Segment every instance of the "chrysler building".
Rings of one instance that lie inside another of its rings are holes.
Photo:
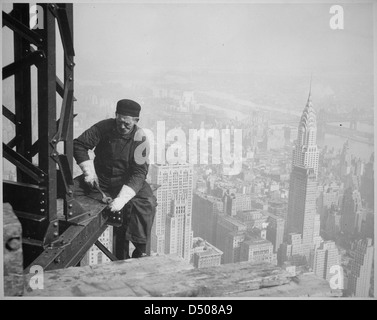
[[[300,121],[298,129],[298,135],[293,152],[293,160],[292,167],[299,167],[308,169],[311,168],[313,169],[316,177],[318,173],[318,167],[319,153],[318,148],[316,142],[317,131],[316,114],[314,109],[312,105],[311,96],[311,92],[310,90],[307,102],[302,115]]]

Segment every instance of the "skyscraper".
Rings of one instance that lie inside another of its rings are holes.
[[[153,164],[150,170],[150,182],[160,185],[156,193],[158,207],[157,205],[155,220],[152,229],[151,244],[151,248],[154,253],[165,254],[174,253],[189,261],[192,239],[192,221],[193,169],[191,165],[187,164],[164,165]]]
[[[360,158],[355,158],[353,159],[352,160],[352,170],[356,176],[360,176],[360,177],[364,174],[365,164]]]
[[[360,192],[357,190],[350,187],[345,190],[341,210],[341,231],[348,235],[353,235],[356,230],[356,213],[362,209],[362,205]]]
[[[340,175],[342,179],[346,177],[347,175],[351,173],[351,155],[349,146],[349,142],[348,140],[344,143],[341,155],[340,164]]]
[[[187,211],[188,207],[186,195],[182,194],[180,196],[174,195],[175,199],[171,201],[171,209],[167,216],[166,222],[165,235],[165,254],[175,254],[189,262],[190,258],[191,243],[193,238],[193,233],[191,227],[191,215]]]
[[[321,244],[319,248],[317,248],[314,255],[313,270],[316,275],[330,281],[332,275],[331,271],[331,267],[340,265],[340,259],[341,259],[339,251],[333,241],[326,241]]]
[[[217,236],[216,247],[220,249],[223,252],[222,261],[223,264],[240,262],[240,248],[241,244],[245,239],[246,232],[247,226],[243,223],[234,218],[227,216],[223,216],[218,219]]]
[[[369,295],[370,286],[372,270],[374,248],[372,244],[372,239],[368,238],[366,239],[358,240],[353,247],[353,258],[350,263],[349,269],[348,282],[347,289],[348,295],[352,296],[361,297],[368,297]]]
[[[316,115],[312,105],[310,92],[308,100],[301,117],[298,129],[298,134],[293,153],[292,171],[290,178],[286,235],[293,233],[301,234],[302,238],[302,243],[305,256],[309,258],[310,252],[313,248],[316,210],[317,186],[318,160],[319,154],[316,142],[317,125],[316,124]]]
[[[323,241],[322,237],[320,235],[320,215],[318,214],[317,213],[314,217],[314,222],[313,235],[313,239],[314,249],[318,248],[321,244]]]
[[[374,211],[369,209],[367,209],[366,214],[363,221],[362,220],[361,231],[361,237],[366,238],[370,238],[374,239]]]
[[[373,209],[374,209],[374,152],[370,158],[370,161],[366,164],[364,168],[364,172],[362,176],[361,181],[360,191],[363,198],[366,202],[367,207]]]
[[[340,186],[334,182],[331,182],[333,183],[323,185],[323,190],[320,195],[318,199],[318,204],[317,208],[319,213],[321,217],[321,229],[326,229],[326,223],[330,212],[330,208],[334,205],[339,205],[340,195]]]
[[[285,221],[283,218],[276,216],[272,214],[269,214],[268,220],[267,233],[266,237],[273,245],[274,251],[276,254],[280,247],[280,246],[283,242],[284,236],[284,229]]]
[[[291,233],[287,235],[285,242],[283,242],[278,250],[278,259],[279,265],[283,265],[285,261],[289,261],[295,264],[302,264],[303,262],[307,263],[309,257],[305,255],[305,251],[303,246],[301,234],[295,233]]]
[[[301,117],[298,129],[298,134],[297,138],[293,152],[293,158],[292,167],[310,168],[314,170],[316,177],[318,173],[318,167],[319,153],[318,148],[316,142],[317,126],[316,119],[316,114],[312,105],[311,96],[310,92],[309,94],[308,100]]]
[[[212,244],[216,244],[216,234],[218,217],[221,215],[224,215],[223,210],[223,202],[221,198],[210,196],[200,192],[196,192],[193,196],[192,228],[195,237],[200,237]]]
[[[316,211],[316,201],[317,181],[313,168],[308,168],[294,167],[291,175],[289,197],[287,223],[287,233],[297,233],[302,235],[302,242],[305,248],[305,255],[308,256],[313,245],[314,231]]]
[[[329,213],[327,218],[325,231],[326,233],[326,237],[329,239],[335,240],[341,229],[340,226],[341,217],[340,210],[338,206],[333,205],[330,209]]]

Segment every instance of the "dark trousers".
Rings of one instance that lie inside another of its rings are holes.
[[[155,213],[155,209],[154,205],[151,205],[150,201],[146,199],[135,199],[127,203],[122,210],[123,222],[121,226],[113,228],[114,239],[113,246],[114,244],[113,251],[117,258],[122,260],[130,258],[129,249],[129,242],[132,242],[135,248],[131,256],[133,258],[138,258],[150,254],[150,246],[151,230]]]
[[[124,260],[130,258],[129,240],[126,239],[126,226],[121,226],[119,227],[113,227],[113,235],[114,233],[113,241],[114,255],[120,260]],[[131,258],[139,258],[147,254],[146,250],[147,244],[131,241],[135,248],[132,253]]]
[[[113,227],[113,254],[120,260],[130,259],[129,248],[129,240],[136,247],[131,256],[133,258],[139,258],[147,254],[147,246],[149,248],[150,234],[155,212],[155,204],[151,204],[150,200],[134,198],[136,200],[131,201],[122,209],[123,219],[124,223],[119,227]],[[80,175],[74,179],[74,195],[85,195],[97,199],[101,201],[102,197],[99,191],[90,188],[84,181],[84,176]],[[102,190],[114,199],[120,190],[114,190],[101,185]]]

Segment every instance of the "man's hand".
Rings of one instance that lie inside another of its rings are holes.
[[[99,183],[98,178],[95,171],[94,165],[92,160],[88,160],[79,164],[79,166],[84,174],[85,176],[84,181],[93,189],[95,188],[95,184],[99,185]]]
[[[109,204],[109,207],[112,212],[116,212],[121,210],[126,204],[128,202],[127,199],[125,199],[117,197]]]
[[[135,191],[133,189],[126,185],[124,185],[121,190],[117,196],[109,205],[110,211],[114,212],[122,210],[125,205],[136,195]]]

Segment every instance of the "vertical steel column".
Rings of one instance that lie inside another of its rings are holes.
[[[66,139],[64,145],[64,152],[67,157],[70,170],[73,176],[73,99],[72,101],[72,106],[71,111],[69,117],[69,124],[67,130],[67,134]],[[72,88],[74,88],[74,56],[67,56],[67,54],[64,54],[64,76],[65,82],[70,80],[72,84]],[[72,39],[73,44],[73,34],[74,36],[73,27],[73,4],[62,4],[65,8],[68,20],[68,24],[70,31]],[[64,203],[64,213],[66,217],[69,217],[69,210],[70,210],[68,201],[66,200]]]
[[[64,151],[67,157],[71,172],[73,175],[73,116],[73,101],[72,106],[71,113],[69,118],[70,120],[70,124],[68,127],[68,131],[67,138],[65,142]],[[73,71],[74,63],[74,56],[69,57],[71,61],[67,61],[67,57],[65,54],[64,59],[64,76],[66,80],[69,74],[72,79],[72,87],[74,87],[74,69]],[[64,4],[66,11],[68,19],[69,28],[71,33],[72,39],[72,43],[74,39],[73,20],[73,3]]]
[[[55,21],[55,17],[49,9],[47,4],[38,4],[43,8],[44,24],[43,29],[38,29],[37,31],[43,40],[42,45],[38,48],[44,51],[45,57],[38,67],[38,126],[39,148],[39,168],[43,170],[47,175],[46,179],[43,186],[46,187],[47,196],[46,201],[46,207],[49,225],[44,238],[44,243],[48,244],[54,241],[58,236],[58,226],[52,229],[51,224],[57,222],[57,177],[56,162],[52,159],[52,154],[54,150],[53,146],[51,142],[56,132],[56,76]]]
[[[31,77],[30,66],[28,66],[15,73],[14,77],[15,93],[16,138],[17,138],[16,151],[31,162],[32,158],[30,150],[32,142],[31,99]],[[18,61],[24,58],[30,53],[30,42],[16,33],[14,33],[14,61]],[[29,26],[29,4],[14,4],[13,9],[13,17],[18,20],[26,26]],[[17,169],[17,181],[20,182],[32,183],[33,181],[30,177],[18,168]]]

